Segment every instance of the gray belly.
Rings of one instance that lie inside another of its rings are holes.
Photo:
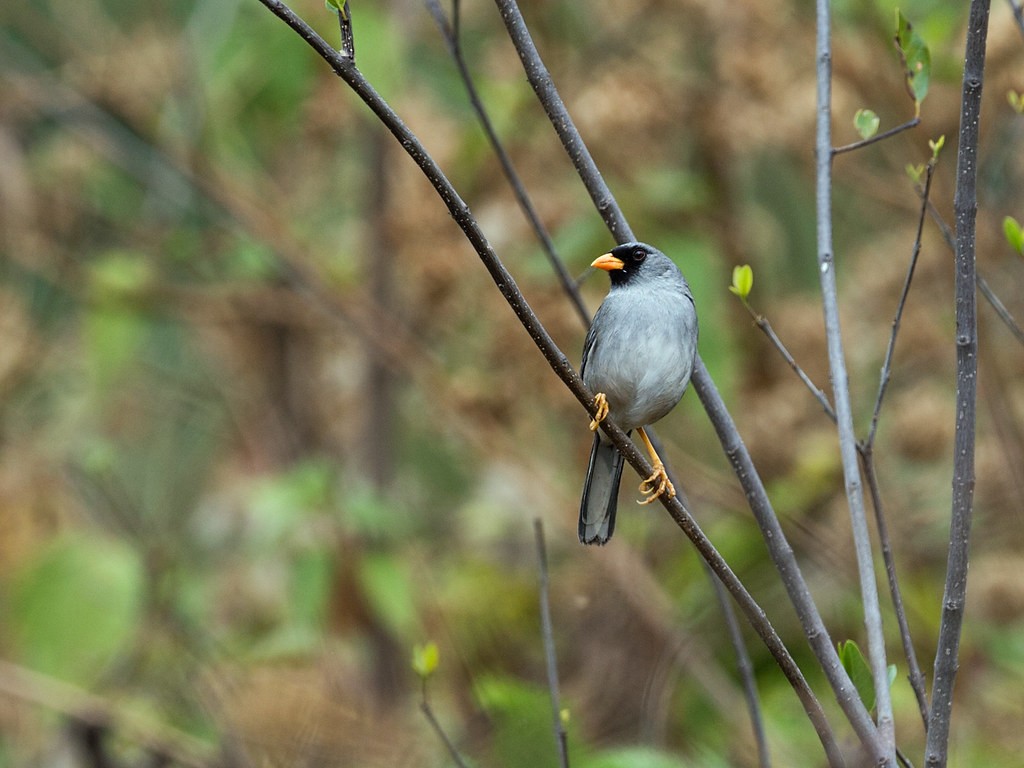
[[[612,355],[607,354],[599,342],[592,351],[584,379],[591,391],[606,393],[610,408],[610,417],[621,427],[628,430],[651,424],[666,415],[680,400],[685,390],[692,372],[694,357],[694,346],[680,333],[643,334]]]

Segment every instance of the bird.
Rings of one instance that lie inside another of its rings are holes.
[[[651,458],[655,472],[640,484],[641,504],[649,504],[665,493],[670,499],[676,492],[656,451],[643,428],[664,417],[680,401],[690,381],[696,358],[699,329],[695,304],[688,283],[674,262],[657,248],[637,241],[620,245],[593,261],[591,266],[608,272],[611,288],[594,316],[584,343],[580,376],[594,395],[596,411],[589,427],[595,434],[581,499],[578,528],[580,543],[605,545],[614,533],[618,491],[623,467],[623,456],[598,427],[608,416],[628,434],[636,428]]]

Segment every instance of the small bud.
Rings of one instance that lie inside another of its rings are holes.
[[[732,275],[732,283],[728,289],[742,300],[744,304],[752,289],[753,283],[753,275],[752,268],[748,265],[735,266]]]
[[[436,644],[432,641],[422,645],[415,645],[413,650],[412,663],[413,669],[419,677],[425,680],[430,677],[437,668],[439,664],[439,650]]]

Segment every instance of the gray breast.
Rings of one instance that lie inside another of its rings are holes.
[[[662,290],[627,287],[609,294],[595,318],[597,330],[584,372],[584,380],[593,392],[605,392],[609,402],[611,419],[627,430],[653,423],[668,413],[682,397],[691,376],[696,351],[697,321],[692,299],[674,288]]]

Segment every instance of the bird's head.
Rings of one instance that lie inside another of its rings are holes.
[[[679,274],[678,269],[668,257],[656,248],[644,243],[632,242],[618,246],[592,262],[591,266],[608,272],[613,286],[619,286],[656,279],[661,276],[673,276]]]

